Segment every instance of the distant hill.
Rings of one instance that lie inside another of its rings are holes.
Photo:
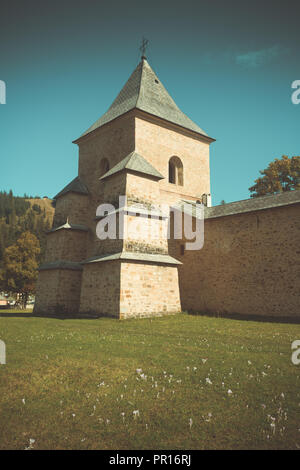
[[[54,208],[53,204],[53,200],[48,198],[26,198],[25,201],[30,203],[31,207],[31,208],[36,205],[40,207],[42,211],[45,209],[47,218],[51,221],[51,225],[52,223],[55,209]]]
[[[0,267],[2,262],[5,248],[15,243],[19,236],[25,231],[29,231],[38,237],[41,247],[40,262],[44,260],[46,245],[46,232],[51,229],[54,213],[53,200],[46,198],[32,198],[25,195],[24,197],[14,196],[12,192],[0,191]]]

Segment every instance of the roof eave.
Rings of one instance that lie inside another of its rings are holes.
[[[180,128],[184,130],[202,137],[202,138],[211,142],[215,142],[217,140],[205,134],[203,134],[190,128],[183,126],[179,124],[156,115],[144,110],[140,108],[136,108],[137,110],[147,114],[159,120],[165,121],[166,122],[170,124]]]
[[[72,190],[68,190],[64,192],[62,192],[62,191],[55,196],[54,195],[53,200],[57,200],[56,199],[65,195],[69,193],[79,194],[80,195],[84,196],[88,196],[88,193],[84,193],[80,191]]]
[[[217,141],[214,138],[191,129],[183,126],[174,122],[161,117],[144,110],[138,107],[135,107],[105,123],[94,129],[89,132],[83,134],[78,138],[72,141],[72,143],[77,144],[85,140],[100,129],[115,121],[121,117],[134,111],[137,110],[150,116],[163,121],[179,128],[183,129],[188,132],[193,134],[199,138],[199,136],[210,143]]]
[[[165,178],[164,176],[158,176],[141,171],[140,171],[125,167],[115,172],[108,175],[104,175],[99,178],[99,180],[103,180],[112,177],[117,174],[125,171],[130,173],[142,175],[144,177],[150,178],[152,179],[161,180]]]
[[[98,131],[100,129],[115,121],[121,117],[126,115],[133,111],[133,110],[137,108],[131,108],[131,109],[120,115],[110,120],[96,128],[88,132],[87,131],[81,135],[81,136],[76,139],[72,141],[72,143],[77,144],[83,140],[87,140],[86,139],[91,137],[91,135]]]

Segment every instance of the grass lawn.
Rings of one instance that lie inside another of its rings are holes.
[[[291,363],[291,342],[300,338],[300,325],[258,322],[195,316],[184,314],[161,318],[119,321],[105,318],[92,320],[73,319],[65,320],[38,318],[31,313],[12,316],[10,312],[0,312],[0,337],[7,345],[7,365],[0,365],[0,449],[25,449],[32,438],[32,449],[300,449],[300,367]]]

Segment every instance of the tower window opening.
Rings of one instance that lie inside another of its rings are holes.
[[[169,183],[175,184],[178,185],[183,186],[183,166],[182,162],[178,157],[174,156],[169,160]]]

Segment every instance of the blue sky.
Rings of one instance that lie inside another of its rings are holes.
[[[11,2],[1,6],[0,27],[0,80],[5,81],[7,89],[6,105],[0,105],[0,141],[1,175],[0,190],[12,189],[16,195],[28,194],[52,197],[77,175],[78,149],[72,142],[106,111],[140,60],[139,45],[143,36],[149,39],[148,61],[179,107],[206,132],[217,140],[211,147],[211,184],[213,204],[219,204],[222,199],[228,202],[249,197],[249,187],[259,175],[259,170],[265,168],[275,157],[299,155],[300,106],[291,103],[292,81],[300,79],[299,34],[298,18],[300,8],[295,1],[191,1],[179,2],[166,0],[162,3],[155,0],[144,5],[142,1],[112,2],[65,0],[47,2],[29,0]]]

